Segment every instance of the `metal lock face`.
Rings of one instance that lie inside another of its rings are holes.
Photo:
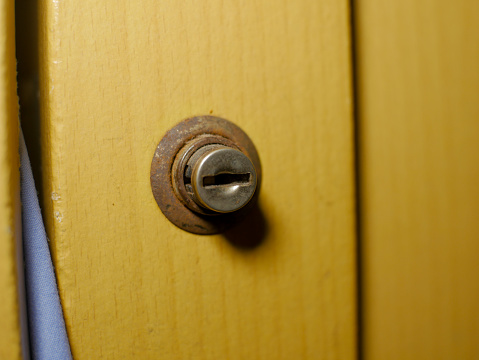
[[[186,185],[187,191],[190,190],[194,200],[201,206],[214,212],[223,213],[229,213],[239,210],[249,202],[253,196],[256,189],[256,171],[253,164],[249,158],[239,150],[220,145],[210,145],[202,148],[197,151],[198,155],[195,153],[187,164],[187,168],[189,172],[185,172],[185,180],[191,182]]]
[[[221,232],[244,216],[256,200],[261,179],[261,167],[255,147],[247,135],[235,125],[226,120],[211,116],[203,116],[188,119],[180,123],[168,132],[158,145],[153,159],[150,177],[153,193],[160,208],[168,219],[182,229],[198,234],[212,234]]]

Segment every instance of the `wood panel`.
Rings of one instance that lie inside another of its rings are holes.
[[[479,2],[466,0],[454,1],[418,1],[410,0],[390,2],[367,0],[355,3],[357,57],[361,188],[363,307],[364,359],[478,359],[479,352],[479,283],[476,279],[479,269],[479,128]]]
[[[18,105],[16,93],[16,78],[14,12],[14,1],[8,0],[0,0],[0,7],[0,359],[20,359],[22,351],[18,292],[16,259],[21,237],[19,190],[18,121]]]
[[[43,191],[45,215],[74,359],[110,358],[193,359],[355,359],[355,228],[348,1],[313,1],[167,1],[87,0],[79,2],[44,0],[40,1],[40,70]],[[251,137],[259,150],[264,172],[259,215],[227,236],[196,236],[175,228],[161,213],[152,196],[149,179],[150,164],[156,145],[168,129],[184,118],[199,114],[222,115],[242,127]],[[231,244],[249,238],[262,240],[256,248],[244,249]]]

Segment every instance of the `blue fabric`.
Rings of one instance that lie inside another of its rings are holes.
[[[29,159],[22,133],[20,139],[21,179],[22,224],[25,270],[26,293],[27,301],[27,314],[28,318],[31,356],[33,360],[67,360],[72,358],[60,301],[47,238],[43,222]]]

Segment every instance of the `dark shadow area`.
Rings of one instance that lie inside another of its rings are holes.
[[[351,67],[352,78],[351,82],[353,101],[353,117],[354,139],[354,166],[355,186],[356,202],[355,206],[356,222],[356,297],[356,307],[357,335],[356,339],[357,343],[357,356],[358,360],[362,360],[364,357],[363,340],[364,327],[363,310],[363,294],[362,289],[364,284],[364,280],[362,274],[362,231],[361,226],[362,222],[361,209],[362,204],[361,193],[361,163],[360,159],[361,151],[361,136],[359,104],[359,95],[360,97],[358,66],[360,56],[358,42],[359,37],[357,32],[358,30],[356,20],[356,11],[355,0],[350,0],[350,21]]]
[[[269,230],[267,221],[258,203],[255,203],[242,220],[227,230],[223,235],[227,241],[235,247],[246,251],[255,249],[264,243]]]
[[[42,157],[41,138],[40,111],[39,86],[39,56],[38,13],[38,0],[15,0],[15,16],[17,72],[17,77],[20,114],[20,121],[28,151],[37,190],[40,192],[43,187],[41,161]]]

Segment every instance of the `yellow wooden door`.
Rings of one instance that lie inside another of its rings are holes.
[[[1,0],[0,5],[0,141],[0,336],[0,359],[20,359],[22,354],[21,337],[19,294],[18,281],[19,277],[17,264],[21,263],[18,255],[21,254],[21,236],[20,215],[18,133],[19,126],[18,119],[18,103],[16,93],[16,76],[14,22],[14,2],[7,0]]]
[[[16,36],[31,40],[28,69],[20,72],[22,113],[28,129],[33,155],[68,330],[75,359],[107,358],[290,359],[304,358],[353,359],[360,355],[365,359],[476,359],[479,355],[479,291],[476,279],[478,246],[479,120],[479,7],[474,0],[444,1],[353,1],[355,71],[359,213],[355,211],[351,55],[349,3],[345,1],[260,1],[132,2],[121,0],[70,2],[40,0],[26,10]],[[166,131],[184,118],[205,113],[225,117],[243,128],[257,145],[264,172],[258,214],[226,235],[196,236],[178,229],[162,215],[150,191],[149,170],[155,147]],[[1,1],[1,27],[0,186],[1,195],[0,280],[1,358],[21,358],[15,239],[19,239],[16,105],[13,48],[13,2]],[[359,222],[360,352],[356,353],[356,215]],[[40,72],[41,124],[36,123],[32,76]],[[262,241],[256,248],[235,247],[232,240],[252,236]],[[28,36],[36,32],[38,14],[39,39]]]
[[[357,68],[357,97],[359,133],[359,151],[362,292],[362,334],[365,359],[479,359],[479,284],[477,280],[479,243],[479,2],[473,0],[445,1],[392,1],[364,0],[355,3],[355,33]]]
[[[303,358],[356,359],[356,325],[355,216],[359,217],[360,265],[360,346],[363,359],[474,359],[478,357],[479,291],[475,276],[477,269],[479,155],[479,69],[479,6],[472,0],[427,2],[423,1],[353,1],[357,142],[359,212],[355,213],[351,57],[348,1],[315,1],[275,2],[270,0],[230,2],[215,0],[181,3],[112,1],[75,3],[38,0],[39,39],[34,39],[41,62],[31,61],[26,79],[40,71],[41,123],[36,125],[32,108],[23,107],[24,122],[40,127],[29,135],[40,136],[40,144],[31,143],[42,190],[43,206],[73,353],[75,359],[107,358],[292,359]],[[218,115],[234,121],[248,133],[257,146],[264,170],[259,215],[226,235],[196,236],[178,229],[162,215],[150,191],[149,170],[155,147],[166,131],[184,118],[204,114]],[[0,311],[2,330],[0,358],[19,358],[21,353],[14,243],[19,234],[18,206],[17,138],[13,46],[13,2],[3,0],[0,126],[1,166]],[[234,246],[232,237],[259,237],[260,245],[247,249]],[[22,30],[35,33],[36,21],[26,21]]]
[[[352,359],[356,358],[355,223],[349,9],[347,1],[250,1],[138,1],[116,0],[75,2],[39,0],[41,125],[42,192],[44,215],[51,244],[66,323],[74,359],[149,359]],[[149,169],[156,146],[167,130],[186,117],[211,113],[231,120],[249,133],[259,152],[264,173],[259,203],[263,220],[260,229],[254,221],[237,230],[236,236],[256,236],[262,231],[261,245],[248,250],[233,246],[224,235],[208,236],[192,235],[173,226],[160,212],[150,189]]]

